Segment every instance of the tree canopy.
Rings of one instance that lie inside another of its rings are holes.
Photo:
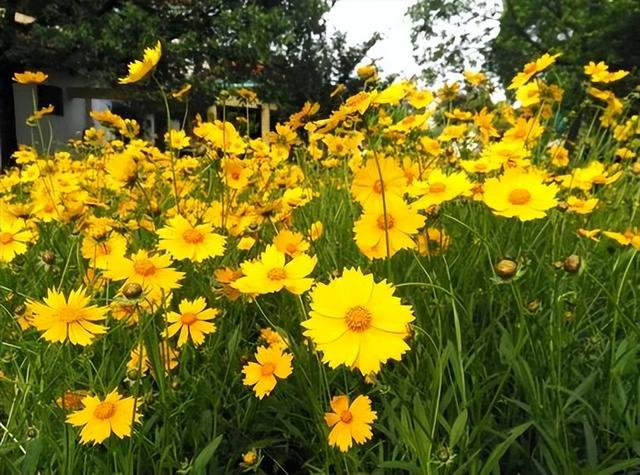
[[[327,103],[330,92],[337,82],[345,82],[377,38],[353,48],[347,45],[343,34],[329,35],[323,17],[334,2],[329,0],[22,0],[13,7],[4,10],[0,38],[0,62],[6,65],[4,75],[24,67],[66,71],[83,76],[95,86],[114,86],[118,78],[126,73],[126,64],[159,39],[163,42],[163,60],[159,66],[156,76],[167,89],[179,88],[187,82],[191,84],[193,97],[203,103],[210,102],[220,90],[239,84],[251,84],[263,99],[276,103],[282,116],[300,107],[306,99]],[[16,10],[36,19],[29,25],[17,24],[12,20]],[[133,87],[136,97],[144,98],[145,90]]]
[[[547,51],[563,53],[558,63],[560,74],[564,76],[565,83],[574,80],[588,61],[605,61],[614,69],[626,69],[632,72],[626,81],[635,85],[640,77],[640,29],[640,3],[636,0],[504,0],[500,3],[493,0],[419,0],[408,12],[414,22],[412,34],[422,64],[434,62],[442,65],[447,71],[460,71],[466,63],[478,58],[478,64],[498,75],[504,84],[526,63]],[[439,28],[443,24],[449,25],[447,29]]]

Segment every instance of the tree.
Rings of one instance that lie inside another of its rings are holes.
[[[206,108],[222,89],[244,84],[252,84],[263,99],[276,102],[282,115],[288,114],[302,105],[305,99],[314,99],[328,105],[329,94],[335,82],[348,77],[377,38],[356,47],[348,47],[341,34],[329,38],[323,18],[335,0],[23,0],[18,2],[18,10],[37,18],[28,28],[17,25],[5,16],[0,44],[0,63],[9,65],[8,72],[27,67],[68,71],[85,77],[96,86],[116,86],[116,79],[126,72],[126,64],[159,39],[163,42],[163,59],[155,75],[166,90],[177,89],[189,82],[192,86],[192,102]],[[128,86],[126,90],[139,107],[153,107],[150,87]],[[1,110],[8,115],[7,107]]]
[[[497,74],[504,84],[508,83],[515,73],[526,63],[545,52],[562,52],[556,70],[567,87],[581,77],[582,67],[590,61],[605,61],[614,69],[626,69],[632,71],[626,82],[635,85],[640,78],[640,37],[637,26],[640,22],[640,3],[636,0],[504,0],[499,4],[492,0],[419,0],[408,12],[414,22],[412,34],[415,46],[421,51],[420,43],[428,42],[422,57],[423,63],[446,61],[450,69],[460,71],[469,59],[480,58],[484,61],[484,68]],[[466,24],[470,33],[461,36],[459,28]],[[449,24],[447,29],[437,31],[437,25]],[[499,20],[499,33],[492,27]]]

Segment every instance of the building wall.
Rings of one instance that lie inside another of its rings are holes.
[[[85,128],[93,125],[87,113],[86,99],[72,98],[68,97],[67,87],[78,86],[85,86],[83,80],[66,74],[56,73],[50,73],[48,79],[45,84],[62,88],[64,116],[48,115],[41,122],[41,126],[44,136],[45,148],[48,144],[50,137],[49,123],[53,132],[52,148],[55,149],[66,143],[69,139],[80,138]],[[26,125],[26,120],[33,112],[33,106],[32,91],[37,91],[36,86],[28,85],[14,84],[13,88],[15,103],[16,133],[19,144],[32,144],[32,137],[36,144],[40,143],[39,135],[36,128]]]

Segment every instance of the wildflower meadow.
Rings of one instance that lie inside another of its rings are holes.
[[[562,51],[534,57],[513,79],[506,92],[515,100],[492,101],[484,73],[467,70],[463,80],[432,90],[404,80],[381,86],[374,65],[359,68],[360,91],[341,97],[341,106],[325,114],[311,101],[263,138],[251,138],[247,121],[193,119],[155,143],[142,138],[139,122],[106,110],[91,113],[102,126],[85,130],[82,138],[54,148],[47,121],[52,109],[35,106],[29,121],[33,140],[14,154],[16,164],[0,174],[0,474],[260,473],[559,474],[613,475],[640,471],[640,262],[639,89],[616,88],[628,72],[590,61],[579,80],[586,99],[569,109],[554,70]],[[178,101],[188,101],[190,86],[167,92],[154,79],[156,64],[165,60],[160,40],[122,70],[119,87],[141,86],[162,99],[169,121]],[[31,88],[48,80],[45,71],[15,74],[16,87]],[[233,91],[241,102],[255,99],[252,90]]]

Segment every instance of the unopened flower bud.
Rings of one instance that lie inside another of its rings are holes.
[[[26,310],[26,305],[23,303],[20,304],[15,307],[14,311],[15,315],[16,315],[20,316],[24,314]]]
[[[494,268],[497,275],[504,279],[508,279],[514,276],[518,270],[518,266],[516,262],[511,259],[507,258],[503,259],[496,264]]]
[[[565,271],[572,274],[576,273],[580,270],[581,264],[581,259],[577,254],[573,254],[564,259],[563,267]]]
[[[43,262],[49,265],[53,265],[55,262],[56,257],[55,253],[51,250],[46,250],[42,253],[41,258]]]
[[[143,293],[143,289],[141,285],[137,283],[127,283],[123,288],[122,292],[124,296],[128,299],[136,299],[140,297]]]

